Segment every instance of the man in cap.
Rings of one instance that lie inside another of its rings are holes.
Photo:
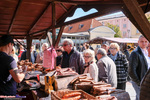
[[[124,51],[124,54],[126,55],[128,62],[129,60],[130,52],[129,52],[131,48],[131,46],[129,44]]]
[[[109,47],[109,43],[106,41],[105,40],[102,44],[102,48],[106,50],[108,56],[109,55],[110,55]]]
[[[14,42],[12,37],[8,35],[2,35],[4,36],[0,37],[0,69],[1,67],[0,74],[0,95],[5,95],[9,96],[12,95],[16,95],[16,83],[20,83],[23,79],[25,75],[26,67],[25,70],[23,72],[19,72],[19,70],[18,70],[16,62],[13,57],[9,56],[8,54],[11,52],[14,45]]]
[[[117,79],[116,66],[114,62],[111,58],[107,56],[106,50],[102,48],[99,48],[97,51],[97,56],[98,60],[97,65],[99,70],[98,77],[99,81],[103,81],[112,85],[112,87],[117,87]]]

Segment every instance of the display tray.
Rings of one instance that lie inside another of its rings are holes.
[[[60,91],[51,92],[51,100],[63,100],[61,99],[65,94],[75,92],[80,92],[81,94],[81,99],[89,99],[87,100],[92,99],[94,99],[92,100],[97,99],[95,97],[81,90],[58,90]],[[72,100],[71,98],[70,100]],[[66,98],[66,100],[67,100],[67,99]]]

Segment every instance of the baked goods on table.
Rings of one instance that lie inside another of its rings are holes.
[[[20,68],[21,70],[22,66],[27,66],[27,71],[43,71],[43,69],[42,64],[38,63],[31,64],[33,63],[28,61],[30,60],[26,59],[28,60],[24,60],[18,61],[17,65],[19,70]]]
[[[93,96],[81,90],[73,90],[63,89],[65,90],[54,91],[56,92],[51,92],[51,100],[95,100],[97,99]]]
[[[59,69],[61,68],[57,69],[56,70],[56,76],[63,76],[74,75],[78,75],[78,73],[74,71],[70,68],[65,68]]]
[[[94,96],[99,95],[101,95],[108,94],[108,95],[116,91],[114,90],[117,88],[111,87],[111,84],[103,84],[101,85],[93,86],[93,88],[91,90],[91,94],[96,95]]]

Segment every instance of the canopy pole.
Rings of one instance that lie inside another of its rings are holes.
[[[31,61],[31,54],[30,50],[32,45],[32,38],[28,35],[26,39],[27,43],[27,47],[26,58],[30,60],[28,61]]]
[[[55,42],[55,47],[57,47],[61,37],[64,29],[65,27],[66,26],[62,26],[59,31],[57,38]]]
[[[55,47],[55,43],[56,35],[56,27],[55,29],[56,21],[56,15],[55,4],[56,3],[52,2],[52,43],[53,47]]]

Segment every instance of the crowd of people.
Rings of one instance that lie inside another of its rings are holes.
[[[129,77],[131,78],[132,84],[136,92],[136,99],[139,100],[141,85],[141,83],[145,85],[146,84],[142,81],[145,76],[149,77],[149,75],[150,71],[148,71],[150,67],[150,45],[147,39],[142,35],[141,35],[138,40],[138,47],[130,53],[129,51],[131,47],[127,45],[127,49],[123,51],[125,52],[120,51],[120,47],[117,43],[113,43],[109,44],[108,42],[104,42],[102,43],[100,48],[98,48],[94,51],[92,47],[86,43],[82,45],[78,48],[74,50],[74,44],[72,40],[70,39],[64,39],[62,45],[55,48],[57,54],[56,61],[56,66],[60,66],[62,68],[71,68],[75,70],[78,74],[89,73],[91,77],[96,82],[100,82],[98,81],[104,82],[110,84],[118,89],[126,90],[126,86],[127,78]],[[0,64],[2,70],[0,70],[0,83],[0,95],[13,95],[16,93],[15,88],[16,90],[15,83],[23,80],[25,74],[23,73],[27,70],[25,70],[21,73],[17,71],[17,67],[16,62],[20,60],[25,60],[26,58],[26,50],[23,49],[23,46],[20,46],[20,52],[18,56],[15,55],[15,48],[13,47],[14,43],[12,38],[7,35],[5,35],[1,37],[0,42],[0,58],[2,62]],[[34,63],[42,63],[43,61],[43,55],[44,51],[48,48],[48,44],[47,43],[43,43],[41,50],[41,52],[37,53],[33,48],[33,46],[31,46],[31,62]],[[149,72],[146,76],[144,75],[148,72]],[[10,87],[7,90],[6,87]]]

